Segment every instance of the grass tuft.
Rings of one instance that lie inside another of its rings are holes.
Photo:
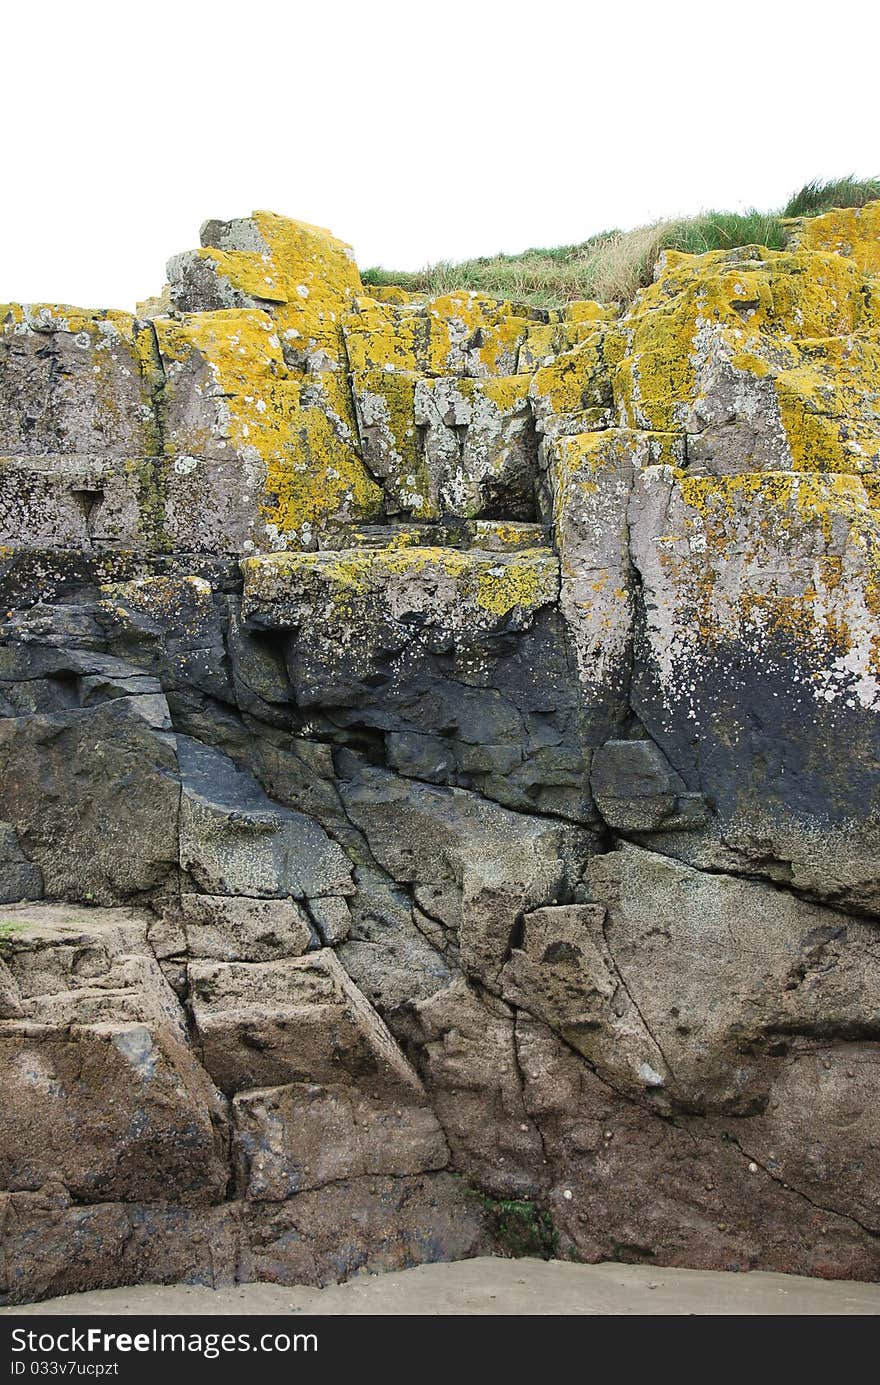
[[[362,273],[366,285],[397,285],[408,291],[432,296],[466,290],[536,308],[553,308],[581,298],[628,304],[639,289],[650,283],[658,256],[665,249],[696,253],[756,244],[779,250],[784,248],[791,230],[785,223],[787,218],[820,214],[834,207],[860,206],[880,196],[880,180],[848,177],[828,182],[812,182],[795,194],[781,212],[763,212],[753,209],[742,213],[711,211],[689,218],[662,221],[628,231],[610,230],[573,245],[530,249],[518,255],[500,254],[454,263],[442,261],[415,272],[369,268]]]
[[[867,202],[880,198],[880,179],[875,178],[860,180],[850,175],[839,179],[822,182],[817,180],[808,183],[790,198],[781,215],[785,218],[819,215],[835,208],[863,207]]]

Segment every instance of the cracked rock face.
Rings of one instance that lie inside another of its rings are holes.
[[[462,292],[431,299],[362,285],[348,247],[320,229],[267,213],[203,226],[201,247],[170,260],[166,290],[132,315],[36,304],[0,306],[0,1298],[10,1303],[112,1283],[249,1279],[324,1283],[358,1271],[497,1251],[872,1278],[880,1274],[880,528],[880,203],[795,224],[788,249],[667,255],[629,310],[587,302],[543,312]]]

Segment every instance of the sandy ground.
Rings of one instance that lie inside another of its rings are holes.
[[[88,1314],[93,1315],[155,1314],[160,1315],[214,1314],[430,1315],[880,1315],[880,1285],[838,1281],[833,1282],[767,1273],[737,1274],[617,1264],[583,1265],[552,1261],[483,1258],[450,1264],[431,1264],[399,1272],[359,1277],[341,1285],[320,1289],[253,1283],[216,1290],[187,1286],[140,1286],[91,1292],[0,1311],[0,1315]]]

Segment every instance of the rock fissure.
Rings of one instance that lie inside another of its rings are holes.
[[[842,1213],[837,1209],[816,1202],[802,1189],[784,1182],[763,1163],[745,1150],[735,1137],[728,1134],[727,1138],[735,1145],[744,1160],[754,1165],[785,1190],[802,1199],[812,1207],[828,1216],[839,1217],[850,1221],[862,1231],[871,1236],[876,1237],[880,1236],[880,1226],[871,1226],[863,1224],[859,1219],[849,1213]]]

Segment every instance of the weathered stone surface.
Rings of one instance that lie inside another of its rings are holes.
[[[216,1096],[202,1069],[181,1044],[143,1024],[114,1022],[72,1025],[69,1029],[53,1025],[4,1021],[0,1030],[0,1066],[4,1091],[3,1115],[0,1119],[0,1180],[6,1190],[38,1190],[48,1182],[62,1182],[78,1201],[170,1199],[180,1203],[213,1201],[224,1194],[228,1174],[222,1137],[211,1118]]]
[[[43,880],[40,870],[25,857],[16,833],[9,823],[0,823],[0,904],[29,899],[39,899],[43,894]]]
[[[393,878],[420,890],[417,900],[428,914],[440,912],[456,934],[461,966],[468,973],[488,981],[496,979],[521,912],[553,899],[564,887],[579,840],[564,823],[511,813],[468,793],[407,783],[375,770],[340,786],[348,816],[364,833],[374,858]]]
[[[383,479],[391,508],[420,520],[478,517],[485,514],[502,514],[512,520],[532,520],[536,508],[537,446],[529,397],[530,375],[475,380],[469,377],[430,377],[408,372],[367,369],[354,373],[353,386],[360,438],[365,458],[373,473]]]
[[[357,298],[344,322],[347,354],[351,370],[385,369],[390,372],[410,371],[425,375],[485,378],[516,375],[518,351],[530,328],[529,320],[510,306],[475,293],[458,292],[430,299],[425,303],[392,304],[367,298]]]
[[[290,682],[289,697],[310,710],[324,735],[342,745],[359,744],[366,727],[374,740],[384,739],[384,759],[403,775],[477,791],[514,809],[552,813],[578,821],[595,821],[587,787],[588,761],[584,738],[582,696],[571,666],[565,631],[553,607],[557,586],[557,560],[544,548],[489,550],[403,548],[325,552],[246,561],[243,612],[249,629],[277,633],[285,652]]]
[[[285,1203],[247,1207],[244,1223],[246,1238],[240,1261],[240,1276],[243,1281],[330,1283],[341,1281],[360,1270],[378,1272],[436,1260],[462,1259],[485,1253],[494,1243],[484,1206],[460,1181],[443,1172],[402,1178],[374,1177],[344,1181],[330,1188],[305,1192]],[[347,1228],[343,1240],[337,1231],[340,1226]]]
[[[177,824],[179,797],[173,739],[153,727],[136,697],[120,697],[91,708],[0,718],[0,797],[3,817],[13,825],[32,862],[41,870],[47,896],[107,904],[169,890],[177,880],[179,852]],[[63,675],[57,686],[62,694],[71,684]]]
[[[309,903],[309,913],[322,941],[329,946],[335,946],[342,942],[349,936],[351,929],[351,915],[349,907],[344,896],[330,896],[325,898],[312,899]]]
[[[3,1253],[0,1257],[0,1303],[13,1304],[125,1282],[124,1247],[130,1228],[123,1204],[72,1205],[64,1189],[49,1188],[40,1194],[0,1194],[0,1222],[3,1238]]]
[[[182,925],[186,951],[192,958],[209,958],[226,961],[259,962],[300,955],[314,945],[314,933],[304,909],[292,899],[269,899],[184,893],[181,897]]]
[[[610,740],[593,753],[590,780],[593,797],[604,819],[610,827],[626,832],[686,829],[701,825],[707,819],[702,795],[687,792],[685,784],[655,742],[644,739],[627,740]]]
[[[122,312],[91,311],[50,304],[8,304],[0,308],[0,455],[67,453],[144,457],[157,452],[158,432],[152,392],[158,372],[151,327]]]
[[[414,1006],[406,1034],[448,1140],[455,1167],[466,1170],[469,1177],[498,1197],[529,1198],[539,1190],[544,1177],[542,1135],[525,1108],[515,1029],[515,1011],[461,979]]]
[[[228,758],[201,744],[181,736],[178,741],[182,780],[180,836],[181,866],[207,894],[254,897],[320,896],[351,891],[350,867],[343,853],[316,822],[273,803],[250,775],[236,767]]]
[[[331,642],[342,643],[343,628],[355,621],[376,625],[375,633],[364,630],[363,653],[357,646],[346,652],[348,659],[364,663],[372,645],[397,653],[411,643],[415,634],[422,641],[432,634],[440,650],[448,650],[458,637],[525,629],[538,609],[555,601],[557,590],[557,564],[549,550],[537,549],[505,554],[436,549],[405,548],[397,551],[292,554],[244,560],[245,585],[243,615],[258,627],[295,629],[312,620],[316,627],[309,632],[323,641],[312,657],[315,664],[329,662]],[[300,699],[307,690],[296,684]]]
[[[56,453],[47,455],[0,456],[0,542],[8,546],[21,544],[35,548],[58,548],[103,549],[151,547],[154,541],[149,505],[145,505],[145,483],[154,471],[151,459],[104,457]]]
[[[549,1185],[545,1197],[562,1245],[573,1244],[586,1260],[618,1259],[744,1271],[752,1268],[871,1279],[877,1274],[877,1239],[870,1227],[837,1212],[824,1200],[814,1201],[755,1161],[748,1149],[748,1120],[717,1124],[702,1118],[688,1122],[657,1119],[601,1081],[541,1024],[521,1020],[517,1032],[526,1111],[542,1130]]]
[[[38,305],[0,310],[0,901],[0,1300],[9,1301],[125,1281],[327,1280],[481,1249],[875,1278],[880,1272],[880,1176],[877,1117],[880,602],[880,260],[877,204],[792,223],[788,248],[664,255],[652,283],[626,308],[587,302],[538,311],[468,293],[424,296],[363,286],[349,248],[318,228],[265,213],[202,227],[202,247],[173,258],[164,292],[132,316]]]
[[[281,1202],[299,1192],[356,1177],[370,1175],[398,1177],[443,1168],[448,1163],[449,1153],[441,1127],[425,1100],[415,1105],[411,1089],[400,1087],[371,1096],[350,1085],[299,1084],[240,1093],[234,1098],[235,1152],[244,1197],[251,1200]]]
[[[0,1304],[14,1304],[123,1283],[189,1283],[216,1286],[235,1281],[240,1236],[237,1204],[229,1203],[208,1209],[162,1204],[99,1203],[87,1206],[72,1204],[62,1189],[50,1187],[37,1194],[0,1195],[4,1255],[0,1259]]]
[[[878,720],[877,643],[877,520],[862,478],[781,473],[713,479],[650,466],[641,474],[629,507],[633,558],[641,577],[645,616],[637,631],[633,707],[690,788],[699,789],[714,803],[716,815],[694,860],[728,869],[757,869],[814,896],[859,909],[877,909]]]
[[[813,1038],[873,1034],[877,1027],[880,977],[873,951],[877,936],[874,926],[817,906],[758,882],[693,870],[667,857],[628,846],[607,855],[593,857],[587,869],[590,892],[608,911],[602,934],[624,1001],[624,1021],[633,1006],[655,1047],[653,1084],[679,1106],[697,1110],[720,1108],[742,1112],[761,1108],[768,1101],[770,1058],[799,1034]],[[616,1009],[610,1009],[603,1027],[587,1035],[588,1054],[614,1084],[633,1089],[642,1076],[616,1029]]]
[[[147,943],[147,919],[121,910],[89,910],[60,906],[7,906],[0,945],[5,972],[15,989],[16,1017],[0,1020],[0,1062],[4,1099],[0,1120],[0,1189],[33,1192],[57,1183],[82,1202],[170,1200],[181,1204],[208,1203],[223,1197],[227,1180],[223,1113],[219,1096],[188,1046],[182,1016]]]
[[[332,1083],[340,1079],[362,1085],[366,1091],[392,1084],[420,1093],[419,1082],[384,1024],[345,972],[330,948],[281,962],[247,964],[194,962],[188,967],[194,1020],[204,1063],[222,1090],[229,1093],[255,1087],[281,1086],[296,1082]]]

